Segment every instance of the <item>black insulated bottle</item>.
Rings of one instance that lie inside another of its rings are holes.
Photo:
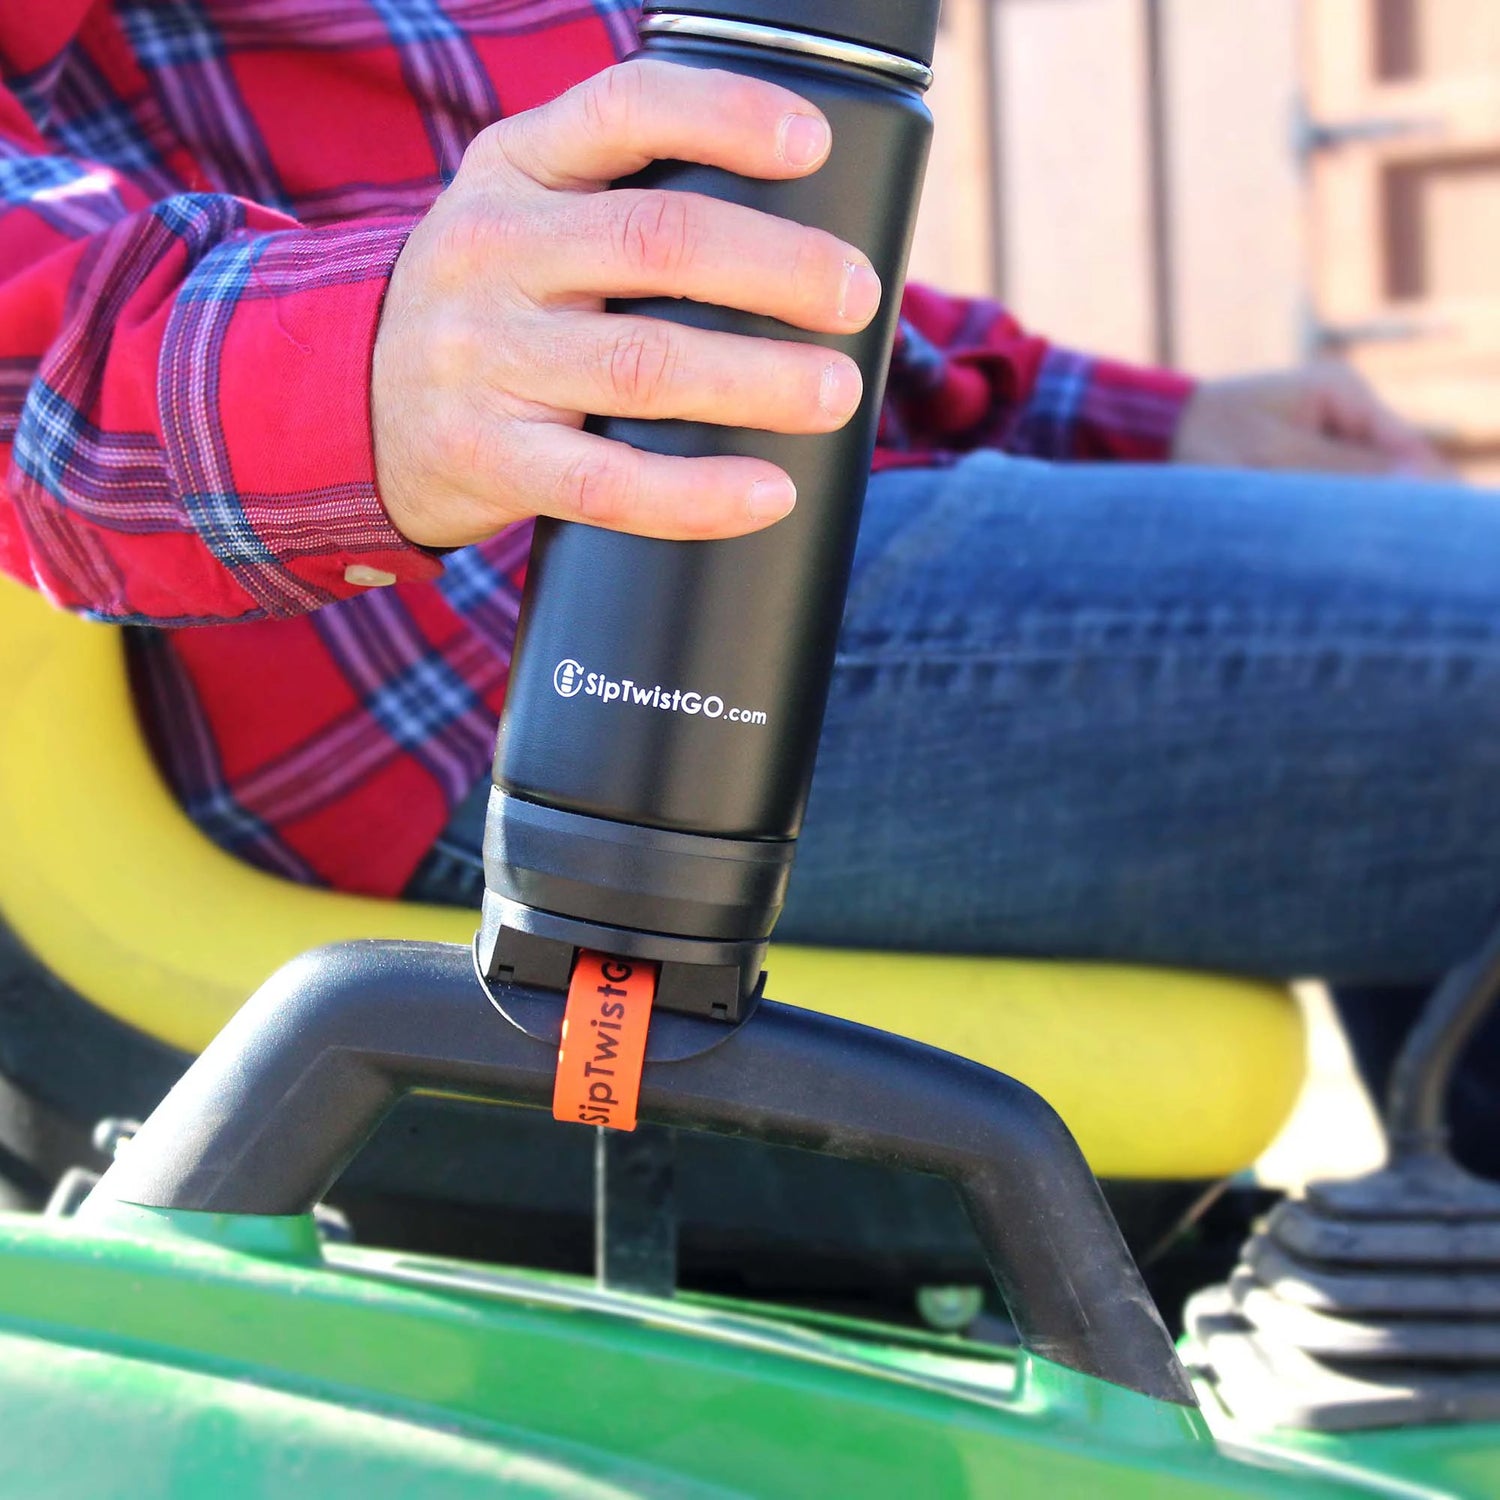
[[[661,298],[619,305],[706,329],[824,344],[854,357],[866,379],[862,408],[840,433],[790,437],[686,422],[598,421],[590,429],[643,449],[683,456],[742,454],[771,460],[795,480],[800,502],[789,518],[754,536],[718,542],[665,542],[550,521],[539,523],[496,758],[485,848],[487,887],[479,958],[489,978],[565,989],[575,950],[584,947],[661,962],[659,1005],[735,1019],[754,988],[782,904],[813,771],[931,133],[925,104],[941,0],[678,0],[645,6],[641,53],[687,66],[732,70],[774,82],[817,104],[831,122],[835,145],[824,168],[804,180],[766,183],[687,163],[656,163],[632,183],[710,195],[828,231],[867,253],[886,289],[878,318],[857,336],[811,335],[761,316]]]

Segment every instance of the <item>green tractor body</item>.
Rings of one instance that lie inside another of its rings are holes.
[[[71,1222],[12,1216],[0,1222],[0,1426],[8,1434],[0,1497],[159,1497],[172,1500],[244,1500],[301,1493],[369,1500],[514,1496],[602,1500],[628,1496],[860,1497],[864,1500],[1252,1497],[1500,1495],[1500,1429],[1472,1425],[1349,1435],[1247,1435],[1216,1415],[1210,1390],[1201,1413],[1151,1400],[1040,1359],[961,1341],[687,1297],[656,1301],[604,1293],[583,1282],[320,1244],[311,1219],[246,1219],[109,1206]]]

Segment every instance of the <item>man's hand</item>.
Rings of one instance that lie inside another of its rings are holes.
[[[1449,477],[1449,470],[1429,441],[1384,404],[1361,376],[1343,364],[1323,363],[1288,372],[1205,383],[1193,396],[1184,412],[1174,444],[1173,459],[1180,463],[1206,466],[1371,474],[1393,474],[1434,479]]]
[[[647,454],[581,431],[586,415],[684,419],[788,433],[823,433],[842,428],[860,404],[863,381],[853,360],[825,348],[690,329],[660,320],[604,312],[607,297],[671,296],[745,310],[824,334],[853,334],[874,318],[882,288],[865,255],[828,234],[694,194],[605,188],[660,158],[690,161],[761,179],[800,178],[820,168],[832,146],[829,126],[814,106],[777,87],[728,73],[635,61],[608,70],[546,106],[492,126],[472,142],[455,180],[414,232],[394,268],[375,349],[372,400],[379,491],[396,528],[417,544],[456,548],[490,536],[515,520],[539,514],[667,538],[727,537],[759,529],[785,515],[796,501],[791,481],[774,465],[747,457],[677,458]]]

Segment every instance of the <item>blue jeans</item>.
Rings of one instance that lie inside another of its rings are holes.
[[[1109,959],[1379,984],[1426,982],[1466,955],[1500,913],[1500,496],[1455,487],[1125,466],[1053,466],[984,453],[949,469],[884,475],[873,480],[809,814],[778,939],[811,944]],[[460,810],[407,893],[415,898],[478,905],[484,786]]]

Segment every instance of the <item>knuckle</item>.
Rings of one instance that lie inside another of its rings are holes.
[[[670,277],[679,274],[692,258],[694,246],[701,233],[692,202],[681,194],[668,191],[647,191],[630,201],[621,217],[619,227],[619,250],[624,263],[639,275]]]
[[[476,181],[492,189],[497,186],[508,195],[517,189],[548,183],[551,176],[550,166],[557,153],[559,137],[568,134],[569,120],[562,98],[501,120],[487,127],[469,146],[460,168],[459,181]]]
[[[677,342],[668,330],[643,325],[633,327],[614,338],[606,352],[605,369],[610,390],[616,401],[631,409],[652,409],[659,406],[673,383],[678,365]]]
[[[570,461],[561,475],[559,486],[563,514],[573,514],[590,523],[603,526],[619,525],[627,514],[630,490],[627,464],[617,455],[604,452],[588,454]]]
[[[825,315],[837,306],[844,270],[845,257],[836,241],[830,236],[808,230],[798,230],[794,237],[789,275],[789,283],[800,303]]]
[[[626,64],[607,69],[581,86],[578,98],[583,126],[598,138],[612,139],[630,131],[642,100],[646,79],[643,69],[637,65]]]
[[[507,218],[476,202],[463,202],[448,205],[437,219],[431,257],[435,275],[441,285],[461,288],[477,277],[504,263],[508,244],[512,237],[512,226]]]
[[[605,138],[609,135],[611,114],[609,74],[604,74],[582,87],[578,100],[580,117],[583,128],[596,138]]]
[[[463,154],[455,179],[464,179],[487,172],[496,166],[509,164],[510,144],[517,132],[519,121],[514,119],[495,121],[483,129],[470,141]]]

